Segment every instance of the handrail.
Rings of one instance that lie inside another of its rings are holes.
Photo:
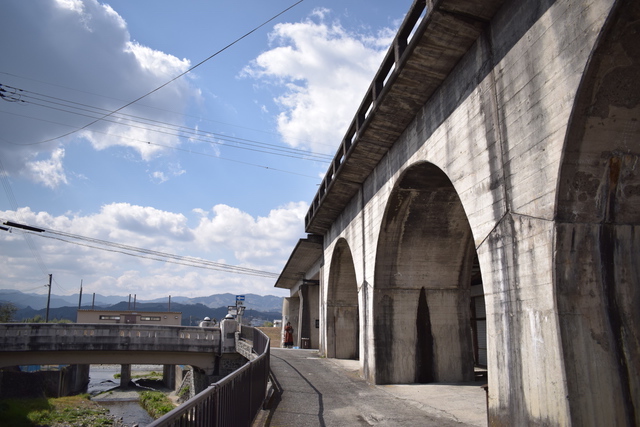
[[[150,427],[168,427],[189,425],[195,427],[250,426],[261,407],[266,395],[269,371],[270,345],[269,338],[263,333],[257,329],[243,326],[240,334],[247,338],[252,329],[253,351],[259,355],[243,366],[207,388],[188,401],[148,425]]]

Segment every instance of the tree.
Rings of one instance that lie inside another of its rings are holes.
[[[10,302],[6,302],[8,303],[1,303],[0,306],[0,323],[8,323],[12,321],[13,317],[17,311],[17,307],[12,303]]]
[[[34,317],[30,318],[26,318],[22,320],[22,323],[45,323],[45,318],[42,316],[38,314],[37,313]],[[48,323],[73,323],[73,322],[67,319],[63,319],[53,318],[55,319],[50,319]]]
[[[42,316],[38,314],[31,318],[27,318],[22,320],[23,323],[45,323],[45,318]]]

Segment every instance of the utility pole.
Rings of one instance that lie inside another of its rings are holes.
[[[49,286],[47,303],[46,312],[45,323],[48,323],[49,317],[50,298],[51,294],[52,274],[49,274],[49,281],[48,288]]]
[[[81,278],[81,283],[79,295],[79,300],[78,307],[79,311],[81,309],[82,299],[82,294],[83,290],[82,285],[82,280]]]

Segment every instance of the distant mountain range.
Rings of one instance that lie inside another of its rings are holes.
[[[29,306],[34,309],[47,308],[47,294],[24,293],[14,290],[0,290],[0,302],[11,302],[19,308],[23,308]],[[235,304],[236,294],[226,293],[194,298],[179,296],[171,296],[171,304],[178,303],[186,305],[193,304],[201,304],[211,308],[224,307]],[[253,294],[245,294],[244,307],[260,311],[274,311],[281,312],[282,306],[282,297],[269,295],[265,296]],[[81,309],[90,309],[93,303],[95,308],[102,308],[115,305],[122,302],[129,303],[129,296],[106,296],[95,293],[95,303],[93,294],[83,293]],[[78,307],[79,301],[79,293],[67,296],[51,295],[50,308],[69,306]],[[170,297],[147,300],[139,298],[135,298],[136,305],[143,303],[155,303],[168,305]],[[132,294],[131,299],[131,306],[135,302]]]
[[[236,294],[225,293],[202,297],[191,298],[178,296],[172,297],[170,307],[168,296],[166,299],[142,300],[127,296],[106,296],[95,294],[95,301],[93,294],[83,294],[81,309],[97,309],[123,311],[127,310],[148,311],[173,311],[182,313],[183,325],[197,325],[200,320],[206,316],[220,320],[227,314],[227,306],[236,305]],[[15,290],[0,290],[0,303],[12,302],[18,309],[13,319],[18,320],[32,318],[37,315],[45,317],[47,302],[47,295],[20,292]],[[282,303],[282,298],[270,295],[264,296],[253,294],[245,294],[244,306],[246,307],[244,319],[249,321],[253,319],[261,326],[260,320],[272,321],[281,317]],[[49,309],[49,319],[66,319],[76,322],[76,314],[79,304],[79,294],[67,296],[60,296],[51,294]]]

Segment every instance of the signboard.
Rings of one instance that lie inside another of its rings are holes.
[[[228,306],[228,314],[235,316],[237,315],[237,306]]]
[[[244,301],[245,299],[245,295],[236,295],[236,302],[240,301]]]

